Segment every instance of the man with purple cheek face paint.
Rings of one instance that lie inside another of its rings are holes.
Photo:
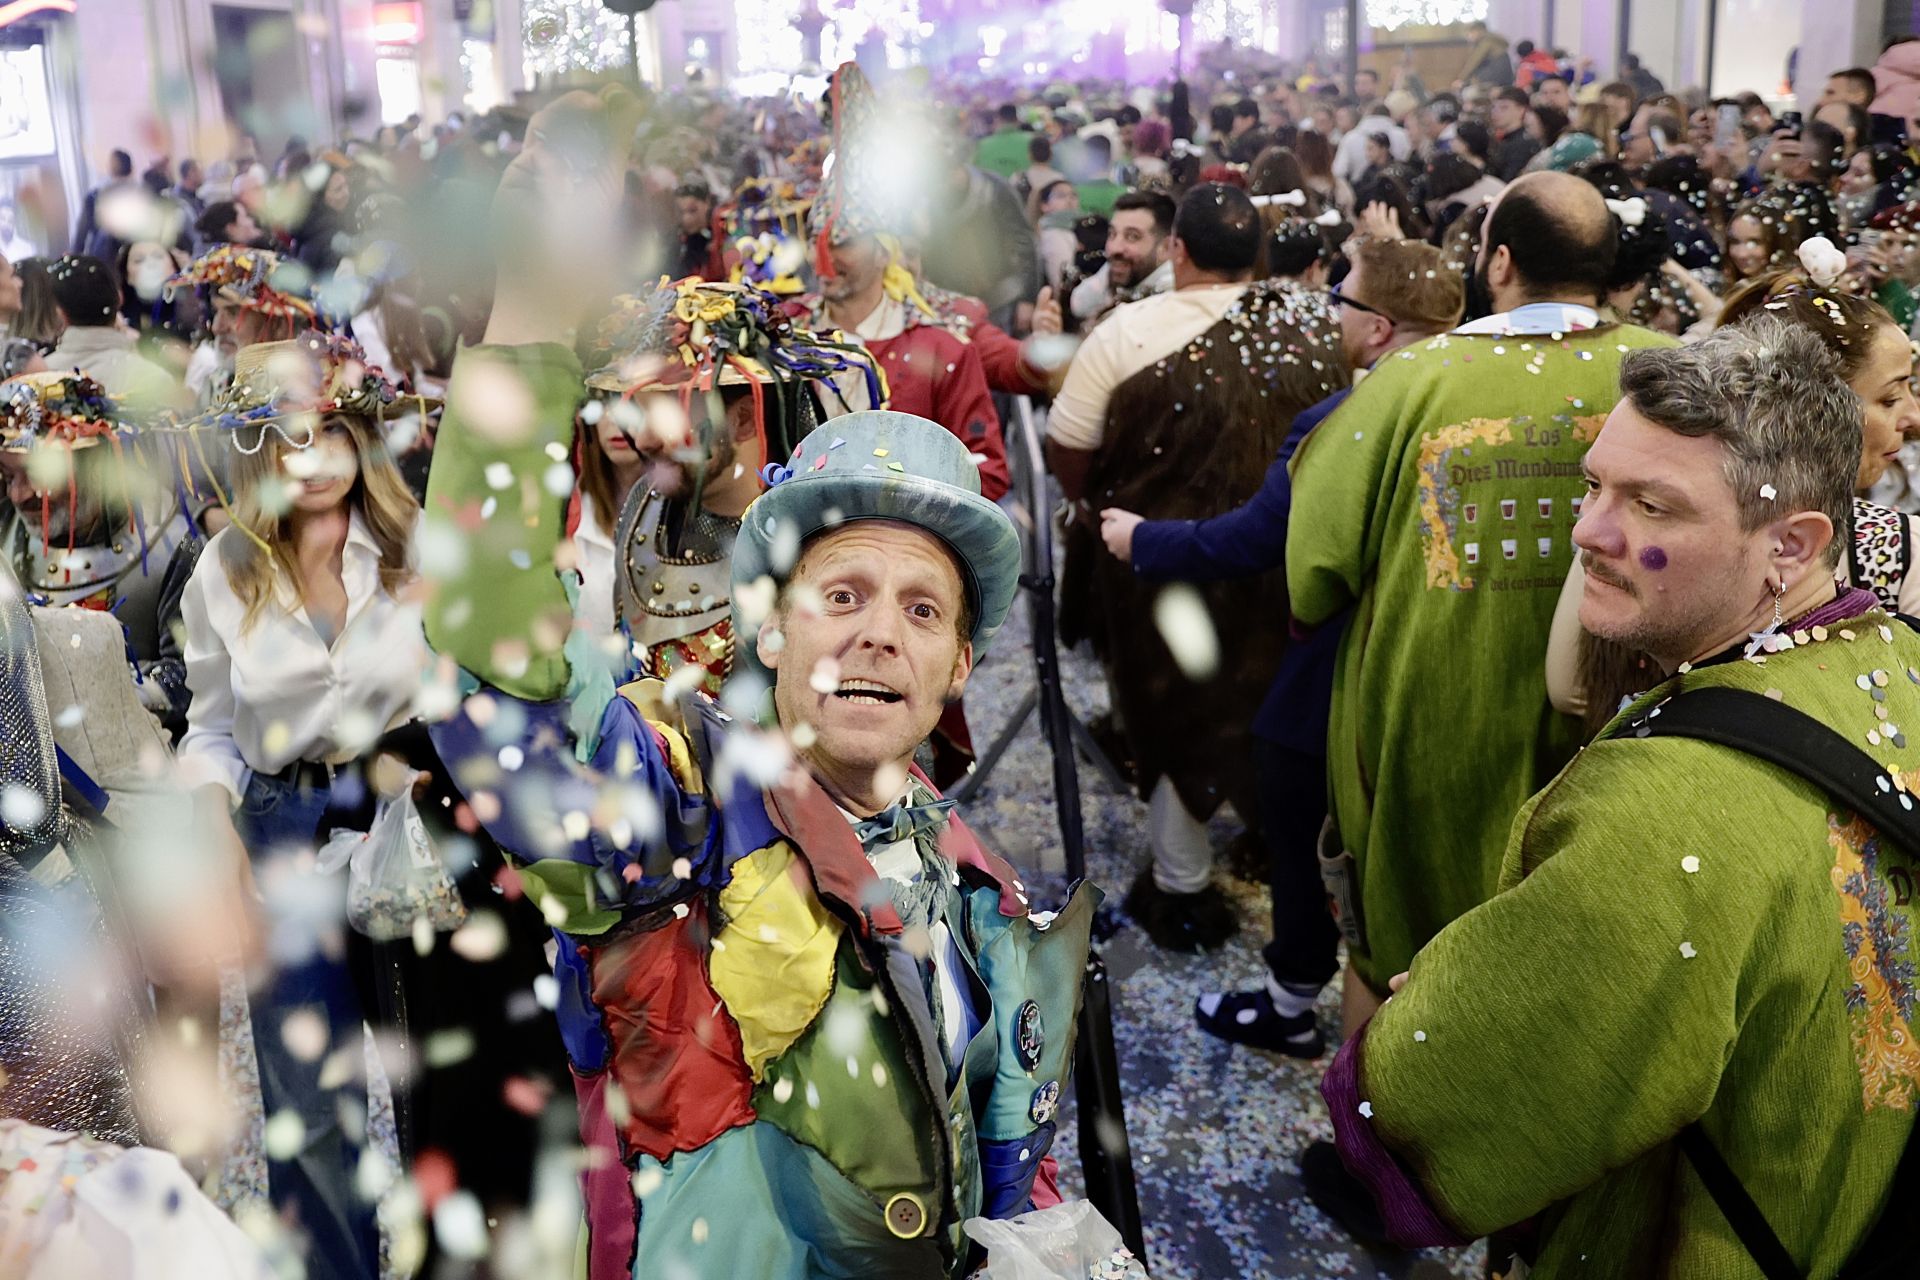
[[[1769,622],[1777,593],[1789,618],[1797,597],[1834,590],[1830,575],[1803,575],[1794,592],[1781,572],[1759,572],[1756,567],[1787,549],[1799,528],[1766,519],[1784,505],[1782,477],[1757,477],[1736,495],[1729,477],[1726,443],[1708,428],[1693,429],[1683,407],[1635,397],[1630,391],[1611,414],[1582,465],[1589,487],[1573,537],[1587,578],[1578,618],[1587,632],[1650,656],[1664,671],[1720,649]]]
[[[1911,948],[1920,912],[1909,891],[1913,857],[1800,771],[1801,750],[1780,765],[1716,740],[1665,735],[1651,717],[1702,690],[1805,717],[1862,751],[1888,797],[1920,784],[1920,637],[1867,591],[1836,584],[1860,446],[1861,410],[1819,337],[1764,312],[1692,346],[1627,354],[1619,376],[1623,396],[1584,460],[1589,487],[1575,535],[1589,575],[1580,619],[1592,633],[1647,654],[1650,689],[1515,814],[1493,897],[1439,930],[1394,983],[1396,993],[1341,1050],[1323,1084],[1343,1165],[1372,1194],[1384,1235],[1399,1247],[1455,1245],[1528,1222],[1518,1254],[1537,1276],[1666,1277],[1841,1274],[1889,1203],[1920,1099],[1920,1057],[1912,1053]],[[1758,1231],[1730,1223],[1684,1150],[1688,1127],[1722,1159],[1792,1264],[1783,1270],[1756,1265]]]

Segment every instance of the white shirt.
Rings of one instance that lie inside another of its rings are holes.
[[[221,561],[222,541],[246,536],[236,528],[223,529],[209,541],[183,594],[184,657],[191,696],[187,731],[178,749],[180,775],[185,786],[223,785],[237,806],[254,771],[273,775],[297,760],[342,761],[363,753],[390,725],[408,713],[430,662],[418,600],[399,601],[381,588],[377,547],[357,511],[353,516],[343,554],[343,579],[348,601],[345,626],[329,647],[283,581],[247,631],[242,632],[243,605],[232,589]]]
[[[580,496],[579,522],[573,538],[580,589],[574,612],[577,623],[590,636],[597,639],[613,634],[616,630],[614,603],[615,550],[611,534],[600,527],[596,517],[596,507],[590,494],[582,490]]]
[[[1357,183],[1367,168],[1366,143],[1370,135],[1386,135],[1392,160],[1405,163],[1412,154],[1411,141],[1404,129],[1387,118],[1375,116],[1367,118],[1341,138],[1332,166],[1333,176],[1351,186]]]
[[[1193,287],[1146,298],[1118,307],[1080,344],[1048,419],[1047,436],[1063,447],[1086,451],[1097,450],[1103,442],[1108,406],[1113,391],[1126,379],[1177,352],[1215,325],[1249,288],[1248,282]]]
[[[1509,312],[1497,313],[1459,325],[1453,332],[1457,334],[1496,336],[1533,336],[1582,331],[1597,327],[1601,320],[1595,308],[1578,304],[1546,302],[1525,304]]]

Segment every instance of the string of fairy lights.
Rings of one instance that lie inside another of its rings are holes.
[[[629,64],[625,20],[594,0],[528,0],[524,7],[524,56],[528,77],[536,81],[577,72],[601,72]],[[1025,27],[1045,32],[1046,55],[1062,68],[1083,56],[1095,40],[1120,31],[1128,54],[1171,47],[1176,25],[1159,0],[1052,0]],[[886,47],[889,60],[907,65],[920,62],[923,45],[934,33],[917,0],[817,0],[822,20],[820,62],[829,67],[847,58],[877,35]],[[742,75],[796,71],[809,56],[799,21],[815,0],[734,0],[735,73]],[[1277,5],[1268,0],[1197,0],[1192,11],[1192,37],[1202,46],[1223,44],[1278,52]],[[1487,18],[1489,0],[1364,0],[1365,22],[1377,31],[1458,24]],[[1023,24],[983,28],[998,46]]]

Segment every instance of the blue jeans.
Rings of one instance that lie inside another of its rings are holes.
[[[269,1193],[276,1211],[291,1208],[308,1239],[307,1274],[332,1280],[372,1280],[378,1273],[378,1234],[373,1205],[360,1197],[354,1183],[364,1135],[345,1132],[340,1119],[341,1103],[351,1100],[363,1118],[367,1107],[363,1070],[356,1070],[347,1084],[323,1089],[319,1083],[323,1065],[334,1052],[348,1051],[358,1068],[364,1042],[361,1005],[344,960],[316,952],[300,962],[278,964],[265,987],[251,994],[251,1019],[266,1116],[291,1110],[304,1124],[304,1141],[288,1159],[269,1158]],[[256,869],[279,848],[313,845],[331,793],[257,775],[250,782],[234,820]],[[320,1014],[330,1031],[327,1049],[311,1062],[301,1060],[286,1048],[281,1025],[290,1014],[303,1009]]]

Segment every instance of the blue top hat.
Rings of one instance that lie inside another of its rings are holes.
[[[889,520],[911,525],[938,537],[956,556],[975,622],[970,636],[977,658],[1003,623],[1017,588],[1021,562],[1018,534],[1004,511],[981,496],[978,471],[965,445],[944,428],[924,418],[895,411],[867,411],[836,418],[804,437],[788,465],[767,467],[768,489],[747,509],[731,557],[736,670],[771,679],[756,653],[755,637],[773,600],[758,584],[764,577],[783,587],[808,539],[853,520]]]

